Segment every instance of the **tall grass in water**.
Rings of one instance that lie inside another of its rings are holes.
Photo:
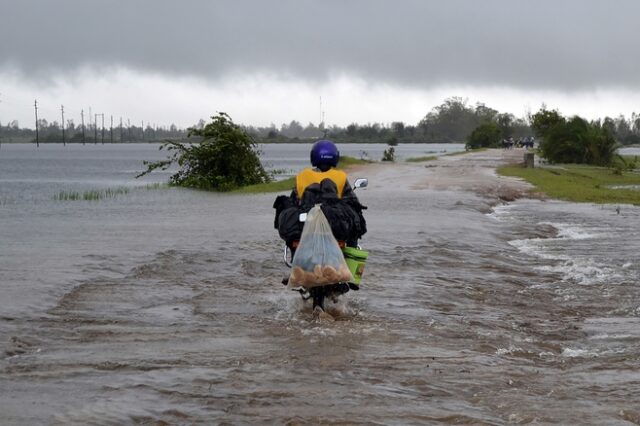
[[[72,191],[61,191],[52,197],[57,201],[75,201],[79,200],[90,201],[95,201],[102,200],[106,198],[114,198],[120,195],[128,194],[133,189],[123,186],[117,188],[97,189],[82,192]],[[156,182],[140,187],[133,188],[134,189],[143,189],[148,190],[169,188],[169,184]]]
[[[119,187],[114,189],[109,188],[102,190],[91,190],[82,192],[72,191],[61,191],[52,198],[57,201],[75,201],[79,200],[90,201],[96,201],[104,199],[113,198],[122,195],[128,194],[131,190],[129,187]],[[153,183],[140,188],[142,189],[151,190],[165,188],[169,186],[167,184],[157,183]]]
[[[72,191],[60,191],[58,194],[54,195],[54,200],[61,201],[78,201],[76,200],[94,201],[109,198],[113,198],[117,196],[129,193],[129,188],[123,187],[114,189],[108,188],[104,190],[91,190],[82,192]]]
[[[82,195],[78,192],[68,191],[61,191],[57,194],[53,196],[54,200],[59,201],[73,201],[82,199]]]

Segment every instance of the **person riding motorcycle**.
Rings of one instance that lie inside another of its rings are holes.
[[[329,140],[320,140],[314,143],[310,152],[310,160],[312,168],[306,168],[296,175],[296,184],[290,196],[281,196],[277,197],[273,207],[277,210],[274,225],[289,247],[295,250],[295,244],[299,240],[304,223],[299,220],[300,213],[306,213],[317,204],[321,204],[321,208],[331,226],[335,238],[339,241],[344,241],[347,246],[357,247],[357,241],[366,231],[366,223],[361,211],[367,207],[361,205],[350,184],[346,173],[336,167],[340,158],[340,154],[335,144]]]

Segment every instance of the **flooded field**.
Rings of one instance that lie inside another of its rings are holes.
[[[361,291],[348,293],[332,309],[337,321],[313,321],[309,307],[279,282],[288,271],[281,261],[281,243],[273,226],[273,195],[228,195],[146,185],[166,179],[166,173],[142,182],[130,180],[141,167],[135,155],[114,146],[107,158],[83,151],[87,158],[71,160],[56,156],[15,161],[2,146],[0,160],[0,424],[560,424],[640,424],[640,207],[606,206],[522,199],[508,204],[499,200],[504,190],[515,182],[494,176],[493,167],[505,159],[500,151],[445,158],[436,162],[369,167],[351,175],[370,178],[370,186],[357,194],[366,206],[369,232],[360,243],[370,252]],[[61,190],[82,190],[128,185],[129,192],[94,201],[61,201],[53,198]]]

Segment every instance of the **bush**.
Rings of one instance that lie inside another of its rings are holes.
[[[383,152],[382,161],[387,161],[394,162],[395,160],[395,149],[394,147],[390,147]]]
[[[467,138],[466,149],[475,149],[485,147],[498,147],[502,136],[502,131],[496,123],[492,122],[488,122],[482,124],[472,131],[472,132]]]
[[[544,137],[549,130],[557,124],[566,122],[563,116],[556,110],[547,110],[544,106],[538,112],[531,117],[531,127],[537,137]]]
[[[212,121],[201,128],[189,128],[188,137],[197,136],[202,138],[200,143],[188,145],[173,141],[167,141],[159,148],[173,151],[168,160],[153,162],[144,162],[148,169],[137,176],[143,176],[158,168],[165,170],[175,162],[181,168],[169,178],[170,183],[179,186],[210,190],[227,191],[248,185],[269,182],[269,177],[259,160],[259,154],[254,140],[225,113],[220,113],[212,117]]]
[[[597,123],[590,123],[577,116],[569,120],[559,120],[552,124],[542,132],[543,139],[540,145],[541,154],[551,163],[564,163],[587,164],[602,166],[607,166],[611,164],[618,146],[613,134],[608,128]]]

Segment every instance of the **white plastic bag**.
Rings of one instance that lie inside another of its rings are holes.
[[[289,278],[289,287],[302,287],[309,288],[342,282],[353,281],[353,277],[345,262],[343,254],[336,240],[333,235],[329,223],[318,204],[309,211],[302,233],[300,241],[292,261],[292,271]]]

